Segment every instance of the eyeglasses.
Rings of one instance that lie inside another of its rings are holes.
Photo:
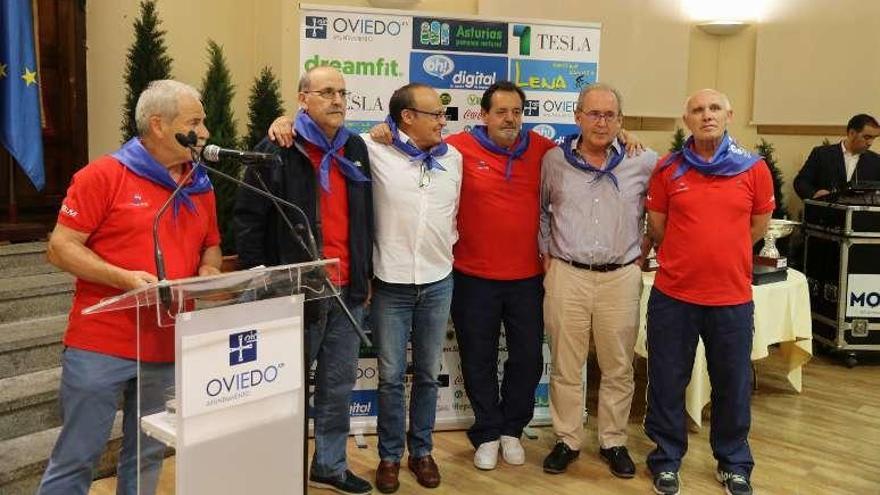
[[[336,90],[329,88],[320,90],[302,91],[304,93],[309,93],[316,94],[322,98],[328,100],[332,100],[337,94],[340,98],[344,99],[352,93],[344,89]]]
[[[431,112],[420,110],[413,108],[408,107],[404,110],[409,110],[417,113],[429,116],[436,121],[445,120],[446,116],[445,110],[441,110],[436,112]]]
[[[589,121],[593,122],[597,122],[601,120],[605,120],[606,122],[610,122],[614,120],[619,116],[619,112],[602,112],[594,110],[589,111],[585,112],[583,110],[579,110]]]

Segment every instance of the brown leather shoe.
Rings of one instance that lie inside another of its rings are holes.
[[[436,488],[440,483],[440,476],[438,468],[431,455],[415,458],[410,456],[408,460],[408,467],[415,476],[419,484],[427,488]]]
[[[398,479],[400,464],[399,462],[387,461],[382,460],[379,464],[376,471],[376,488],[383,493],[395,493],[399,488],[400,484]]]

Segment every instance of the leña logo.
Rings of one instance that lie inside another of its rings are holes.
[[[256,361],[257,357],[257,348],[258,336],[257,329],[238,333],[230,334],[229,339],[229,362],[230,366]]]

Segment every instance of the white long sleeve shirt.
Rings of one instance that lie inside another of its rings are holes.
[[[452,247],[457,240],[456,220],[462,176],[462,155],[450,145],[447,153],[437,159],[445,169],[426,170],[421,164],[412,162],[409,156],[393,147],[375,142],[366,134],[362,134],[369,150],[373,187],[375,241],[373,253],[374,272],[377,278],[388,283],[421,285],[441,280],[451,273],[453,261]],[[410,138],[400,131],[400,139],[406,143]]]

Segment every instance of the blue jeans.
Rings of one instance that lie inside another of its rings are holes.
[[[666,471],[679,471],[682,459],[687,450],[687,430],[685,412],[685,391],[690,379],[699,337],[703,339],[712,390],[710,444],[719,469],[749,477],[754,465],[748,442],[752,377],[751,356],[754,322],[754,306],[752,302],[726,306],[702,306],[675,299],[664,294],[655,287],[649,297],[647,315],[648,381],[646,416],[644,426],[647,435],[657,446],[647,457],[648,468],[654,474]]]
[[[318,323],[309,325],[306,336],[309,353],[309,368],[317,358],[314,395],[314,427],[315,449],[310,470],[313,475],[324,477],[342,477],[347,469],[346,448],[350,424],[350,407],[351,393],[356,381],[357,367],[360,344],[359,338],[348,319],[335,300],[329,299],[320,303],[329,304],[326,324]],[[362,326],[364,314],[364,304],[353,304],[348,297],[348,289],[342,289],[343,298],[355,318]]]
[[[154,494],[165,451],[165,445],[141,433],[141,457],[140,466],[141,490],[137,491],[138,456],[137,361],[73,348],[66,348],[63,354],[60,396],[62,410],[63,426],[38,490],[39,495],[86,495],[92,482],[92,472],[109,438],[116,413],[119,395],[123,394],[123,442],[119,458],[117,495]],[[141,416],[164,410],[165,389],[174,383],[174,363],[141,363]]]
[[[435,420],[438,386],[444,339],[449,319],[453,283],[451,275],[437,282],[419,285],[386,283],[378,280],[374,287],[371,314],[373,322],[373,334],[378,353],[379,375],[378,399],[379,403],[378,419],[379,455],[381,460],[399,462],[404,452],[404,437],[411,457],[424,457],[432,452],[432,432]],[[407,368],[407,343],[411,340],[412,353],[412,381],[409,412],[409,433],[405,435],[405,392],[404,381]]]

